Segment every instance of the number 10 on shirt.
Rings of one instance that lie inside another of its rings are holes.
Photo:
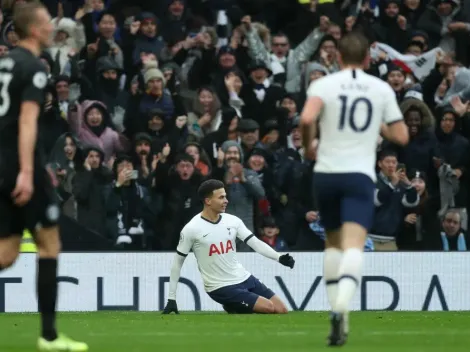
[[[340,95],[339,98],[341,102],[341,114],[338,129],[342,131],[347,123],[353,131],[360,133],[366,131],[370,125],[372,117],[372,105],[371,101],[367,98],[363,97],[354,98],[351,104],[349,104],[350,97],[344,95]],[[361,106],[361,104],[365,106],[366,109],[365,114],[365,120],[362,126],[358,126],[356,115],[356,109]]]

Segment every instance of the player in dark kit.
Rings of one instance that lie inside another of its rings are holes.
[[[0,59],[0,269],[5,269],[12,265],[18,256],[23,230],[27,229],[33,232],[38,251],[37,290],[39,311],[41,315],[42,333],[37,345],[39,351],[88,351],[88,346],[84,343],[74,341],[56,332],[57,269],[57,258],[60,251],[60,241],[57,223],[59,218],[59,207],[56,201],[52,178],[43,164],[36,143],[39,117],[45,94],[44,89],[47,84],[47,76],[44,66],[38,58],[42,50],[50,45],[53,29],[50,15],[44,6],[39,3],[30,2],[16,5],[13,21],[15,30],[20,38],[18,47]]]

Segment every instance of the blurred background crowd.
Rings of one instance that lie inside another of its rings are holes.
[[[381,140],[377,141],[377,165],[376,214],[367,245],[368,250],[466,250],[469,196],[470,80],[470,0],[59,0],[43,0],[51,13],[55,27],[54,44],[41,57],[49,73],[46,103],[40,122],[40,139],[59,182],[58,191],[63,209],[62,232],[65,250],[175,250],[182,227],[203,208],[197,196],[198,185],[209,177],[225,182],[229,203],[227,212],[238,216],[258,236],[277,250],[323,250],[324,232],[312,189],[313,161],[304,159],[298,124],[309,83],[339,70],[335,51],[342,36],[353,30],[361,31],[370,39],[372,63],[368,71],[389,83],[395,93],[410,131],[410,143],[402,148]],[[18,39],[11,22],[12,10],[21,0],[2,0],[0,56],[17,46]],[[238,251],[250,250],[239,242]]]

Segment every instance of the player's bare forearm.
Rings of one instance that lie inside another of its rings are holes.
[[[302,137],[302,141],[304,148],[308,148],[317,135],[317,120],[320,114],[323,107],[323,101],[318,97],[310,97],[306,102],[301,114],[300,125]]]
[[[301,130],[302,142],[303,147],[307,150],[316,136],[316,125],[307,125],[301,124],[300,126]]]
[[[19,156],[20,172],[32,173],[34,170],[34,154],[37,137],[37,122],[40,111],[39,105],[35,102],[27,102],[22,102],[19,120],[19,131],[18,146]]]
[[[392,142],[403,146],[407,144],[409,140],[409,136],[408,129],[406,125],[402,120],[397,122],[390,125],[382,124],[381,127],[381,133],[384,138]]]

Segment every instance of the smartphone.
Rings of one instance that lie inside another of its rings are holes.
[[[136,179],[138,178],[138,170],[133,170],[131,173],[131,179],[135,180]]]
[[[402,171],[406,172],[406,165],[403,163],[399,163],[397,166],[397,171]]]
[[[190,38],[193,38],[197,36],[199,34],[196,32],[190,32],[189,35]]]

